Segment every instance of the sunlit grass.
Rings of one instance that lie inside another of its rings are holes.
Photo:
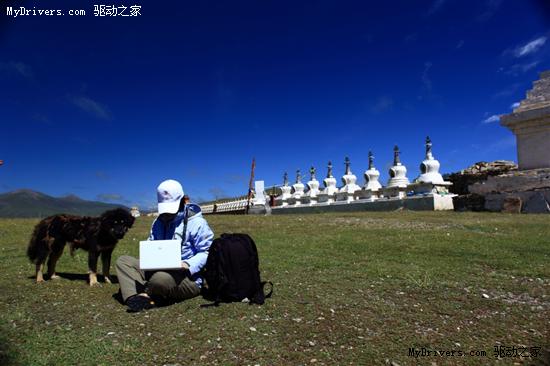
[[[463,364],[467,365],[510,364],[521,359],[497,361],[493,356],[494,345],[548,347],[550,334],[550,216],[522,215],[397,212],[393,213],[359,213],[298,216],[209,216],[208,221],[217,235],[223,232],[248,232],[257,241],[263,278],[275,282],[274,296],[261,307],[227,303],[217,308],[200,308],[201,298],[144,313],[130,314],[111,296],[119,290],[115,284],[90,289],[85,282],[86,253],[80,252],[72,259],[67,251],[58,264],[58,271],[65,274],[65,278],[38,285],[32,280],[33,268],[24,254],[35,220],[0,220],[0,353],[0,364],[47,365],[180,364],[256,365],[341,364],[371,365],[395,362],[400,365],[417,364]],[[147,236],[151,219],[140,218],[115,251],[114,258],[124,254],[137,255],[137,243]],[[433,350],[484,350],[488,357],[409,358],[409,347],[426,347]]]

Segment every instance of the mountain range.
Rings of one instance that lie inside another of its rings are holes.
[[[62,197],[53,197],[40,192],[27,189],[23,189],[0,194],[0,217],[34,217],[41,218],[55,214],[64,213],[78,215],[97,216],[107,210],[119,207],[128,208],[123,205],[84,200],[74,195],[70,195]]]

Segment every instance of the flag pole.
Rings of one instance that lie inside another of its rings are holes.
[[[244,213],[248,214],[250,205],[250,199],[251,201],[253,183],[254,179],[255,163],[255,158],[253,158],[252,161],[251,171],[249,183],[247,199],[246,212]]]

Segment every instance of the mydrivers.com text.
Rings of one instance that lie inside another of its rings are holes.
[[[22,16],[62,16],[66,14],[73,16],[82,16],[86,15],[86,11],[83,9],[72,9],[68,10],[56,9],[38,9],[35,7],[30,8],[22,6],[18,7],[13,7],[9,6],[11,7],[6,7],[6,15],[12,17],[16,18]]]
[[[481,349],[474,350],[474,349],[467,350],[457,349],[438,349],[423,347],[409,347],[408,352],[408,357],[415,358],[435,358],[458,357],[482,357],[480,358],[492,357],[500,359],[512,358],[519,359],[536,359],[543,356],[542,347],[540,346],[531,346],[529,347],[521,345],[506,345],[498,344],[493,346],[493,352],[491,353]]]
[[[141,5],[111,5],[95,4],[89,9],[48,9],[25,6],[21,6],[17,7],[9,6],[6,7],[5,15],[12,18],[25,17],[41,17],[72,16],[83,16],[92,15],[98,17],[132,17],[141,16]]]
[[[482,350],[471,350],[467,351],[459,350],[445,350],[429,349],[425,347],[416,348],[411,346],[408,350],[408,356],[416,358],[423,357],[461,357],[465,356],[482,357],[487,357],[487,352]]]

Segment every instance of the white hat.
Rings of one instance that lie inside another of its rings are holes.
[[[177,213],[180,205],[180,201],[183,197],[184,193],[183,189],[180,183],[174,180],[169,179],[162,182],[157,188],[158,212],[159,214],[168,213]]]

